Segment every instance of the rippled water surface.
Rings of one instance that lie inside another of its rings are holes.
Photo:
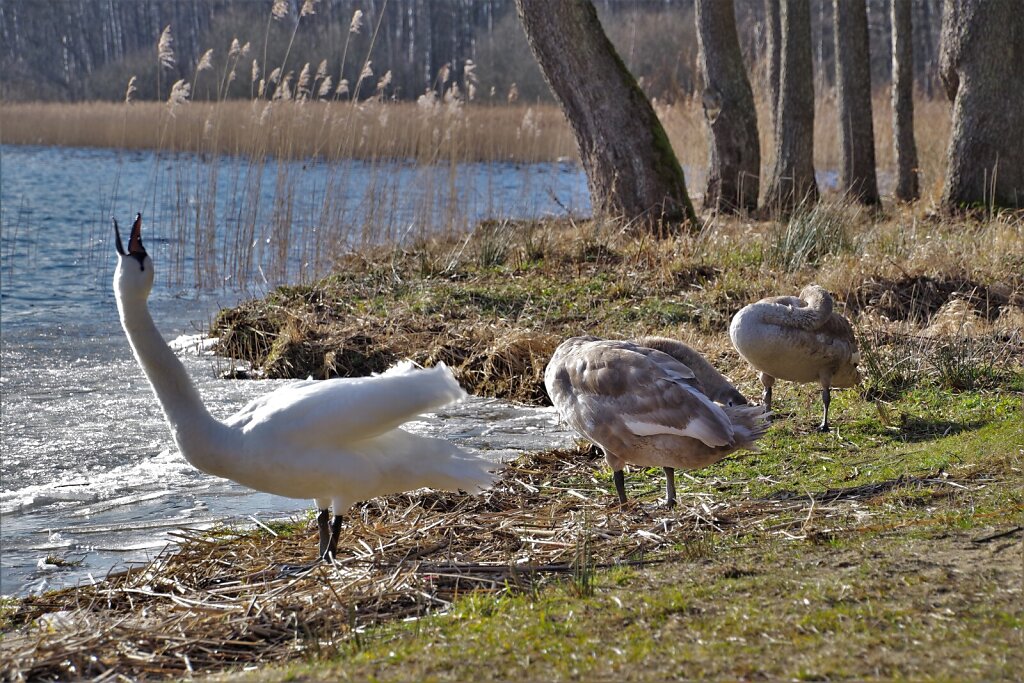
[[[256,257],[247,278],[223,278],[216,288],[197,289],[190,233],[169,228],[170,218],[200,196],[177,174],[159,172],[182,162],[146,153],[4,146],[0,148],[0,313],[2,428],[0,436],[0,594],[21,594],[100,578],[113,568],[152,557],[166,545],[175,530],[226,521],[242,523],[302,513],[310,503],[255,492],[196,471],[176,451],[156,400],[134,359],[119,324],[110,282],[115,262],[108,220],[113,213],[127,224],[139,209],[147,216],[147,244],[159,274],[149,306],[166,339],[173,341],[211,412],[222,419],[276,384],[271,381],[225,381],[217,378],[230,362],[204,353],[200,335],[218,308],[267,290],[275,281]],[[584,178],[572,165],[554,164],[530,166],[501,165],[458,170],[462,181],[450,185],[467,223],[489,216],[528,216],[569,207],[587,208]],[[411,431],[440,435],[497,459],[569,442],[571,436],[556,424],[552,411],[472,398],[443,415],[429,416],[409,426]],[[292,191],[314,199],[330,185],[322,179],[338,169],[310,164],[291,171]],[[360,186],[360,166],[346,169],[354,216],[365,210],[374,186]],[[415,196],[419,174],[398,164],[387,182],[393,190]],[[301,248],[289,253],[287,267],[277,270],[283,278],[316,275]],[[395,207],[392,220],[428,220],[410,204],[408,218]],[[49,555],[76,561],[72,566],[54,567],[45,561]],[[158,271],[174,254],[174,278]],[[216,216],[217,224],[232,225],[228,217]],[[160,184],[173,177],[173,192]],[[188,168],[203,168],[191,157]],[[261,200],[274,205],[273,192]],[[373,168],[378,178],[388,169]]]

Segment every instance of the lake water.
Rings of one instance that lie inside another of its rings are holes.
[[[486,217],[525,217],[589,210],[584,174],[573,164],[472,164],[430,170],[408,164],[291,162],[252,168],[244,160],[103,150],[0,146],[0,531],[0,595],[20,595],[104,577],[108,571],[153,557],[169,542],[175,529],[285,517],[303,513],[311,503],[258,493],[196,471],[176,452],[159,408],[120,328],[110,282],[115,262],[109,216],[114,215],[127,227],[138,210],[144,214],[146,242],[158,272],[150,307],[165,338],[176,341],[181,356],[212,414],[223,418],[276,384],[272,381],[225,381],[217,378],[230,362],[204,353],[199,335],[219,308],[264,293],[277,283],[314,277],[330,265],[331,249],[309,246],[341,219],[354,226],[384,225],[376,236],[390,238],[469,226]],[[473,398],[446,413],[411,424],[410,430],[444,437],[500,461],[524,451],[570,444],[572,435],[557,425],[552,411]],[[354,232],[329,234],[332,249],[343,248]],[[73,566],[54,567],[44,561],[51,555],[76,561]],[[280,236],[282,215],[293,231]]]

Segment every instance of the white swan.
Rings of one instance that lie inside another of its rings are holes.
[[[343,511],[362,499],[425,487],[476,492],[492,483],[491,463],[465,452],[445,440],[414,435],[398,427],[417,415],[460,401],[466,394],[444,364],[425,371],[405,362],[383,374],[370,377],[296,381],[255,400],[221,423],[209,414],[182,364],[157,330],[146,304],[154,279],[154,267],[141,242],[141,214],[137,216],[125,251],[115,219],[115,242],[119,257],[113,281],[120,319],[137,360],[149,380],[169,424],[174,441],[187,461],[205,473],[229,479],[254,489],[286,497],[314,499],[318,508],[319,554],[325,560],[335,555]],[[333,506],[334,518],[330,523],[328,506]]]
[[[833,310],[833,300],[829,292],[819,285],[811,284],[802,290],[799,297],[785,296],[766,298],[742,308],[732,319],[729,332],[732,343],[741,356],[760,373],[760,379],[764,387],[763,400],[766,411],[771,410],[772,388],[776,379],[798,382],[819,382],[822,388],[823,415],[819,430],[827,432],[831,387],[853,387],[861,380],[856,366],[860,358],[853,330],[849,322]]]
[[[673,340],[649,336],[635,342],[598,339],[594,337],[573,337],[562,343],[555,351],[545,371],[545,387],[561,418],[579,433],[601,447],[612,470],[620,504],[626,502],[623,465],[662,466],[666,475],[666,504],[671,507],[676,501],[674,468],[692,469],[709,465],[742,448],[752,448],[768,426],[761,408],[748,405],[740,393],[693,349]]]

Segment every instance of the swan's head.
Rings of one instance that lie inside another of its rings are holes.
[[[736,389],[728,385],[721,388],[719,391],[711,392],[713,395],[708,396],[714,401],[725,406],[744,406],[748,405],[747,399]]]
[[[116,219],[113,220],[115,235],[115,246],[119,257],[114,279],[115,292],[123,299],[128,298],[147,298],[154,282],[154,271],[153,264],[142,243],[141,234],[142,214],[137,214],[130,234],[127,251],[124,247]]]

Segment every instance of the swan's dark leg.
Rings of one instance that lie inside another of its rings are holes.
[[[674,468],[670,467],[663,467],[666,477],[666,489],[667,493],[666,506],[670,508],[676,506],[676,493],[674,473]]]
[[[330,536],[329,518],[330,514],[328,509],[319,509],[316,520],[319,534],[319,553],[318,557],[323,557],[328,547]]]
[[[830,387],[824,386],[821,391],[823,406],[823,416],[822,421],[818,428],[819,432],[829,432],[828,418],[830,399]]]
[[[624,473],[622,469],[614,471],[613,476],[614,481],[619,500],[620,505],[625,505],[627,500],[624,483]]]
[[[316,561],[310,564],[300,565],[283,565],[279,568],[283,574],[291,576],[302,574],[311,570],[315,567],[324,559],[329,543],[331,533],[329,520],[330,518],[330,513],[328,509],[319,509],[316,518],[319,540],[319,553]]]
[[[762,404],[766,413],[771,411],[772,395],[772,389],[776,379],[772,376],[762,372],[760,375],[760,380],[764,388],[762,396]]]
[[[330,537],[326,551],[322,555],[321,560],[330,561],[336,556],[336,551],[342,523],[342,515],[335,515],[332,522],[330,532]]]

